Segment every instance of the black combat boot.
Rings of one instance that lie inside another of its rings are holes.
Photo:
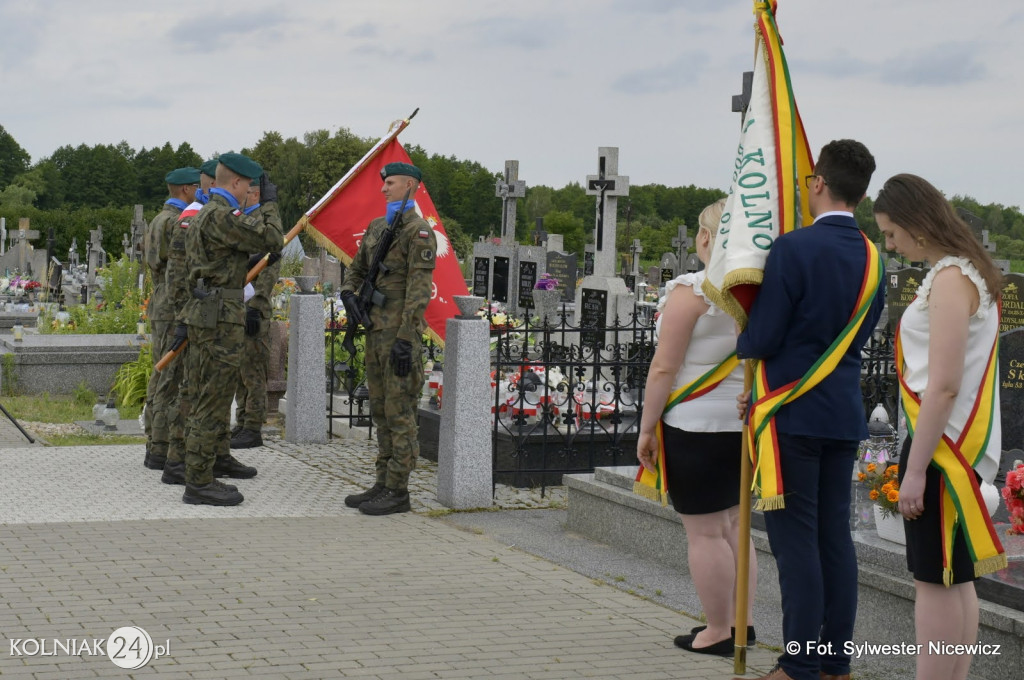
[[[228,454],[222,457],[217,457],[213,470],[214,477],[227,477],[241,479],[247,479],[257,476],[257,468],[246,465],[235,459],[232,455]]]
[[[231,506],[241,504],[244,499],[243,495],[233,486],[223,484],[218,480],[214,479],[211,483],[204,485],[187,484],[182,499],[185,504],[201,504],[221,506]]]
[[[243,427],[241,424],[236,424],[236,426],[230,430],[230,438],[234,438],[236,436],[242,431]]]
[[[166,444],[160,445],[154,447],[149,443],[147,443],[144,461],[144,466],[149,469],[158,470],[162,470],[166,462],[167,458],[166,452],[167,448]]]
[[[176,484],[185,485],[185,466],[184,462],[177,462],[168,460],[165,464],[161,480],[165,484]]]
[[[370,515],[382,515],[407,512],[411,510],[410,498],[407,490],[385,488],[381,493],[374,498],[362,504],[358,508],[360,512]]]
[[[347,496],[344,500],[345,505],[352,508],[358,508],[364,503],[373,499],[385,489],[384,485],[376,482],[371,488],[361,493]]]
[[[230,441],[230,449],[236,449],[253,448],[263,446],[263,440],[259,431],[245,428],[240,430],[237,434],[233,435]]]

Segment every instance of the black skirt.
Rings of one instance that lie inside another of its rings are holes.
[[[740,467],[742,434],[738,432],[690,432],[665,425],[664,430],[668,490],[674,509],[680,514],[704,514],[721,511],[739,504]]]
[[[928,583],[943,584],[942,532],[940,506],[941,500],[939,491],[941,472],[930,464],[926,470],[926,481],[923,513],[916,519],[903,521],[907,541],[906,552],[908,569],[916,580]],[[963,532],[958,530],[954,536],[952,559],[953,583],[965,583],[975,581],[974,567]],[[902,447],[899,465],[898,478],[901,484],[905,475],[911,443],[909,436]]]

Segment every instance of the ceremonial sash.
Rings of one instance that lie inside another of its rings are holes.
[[[689,383],[673,391],[668,398],[661,417],[677,405],[704,395],[716,388],[739,364],[735,350],[716,366]],[[656,437],[658,444],[658,454],[655,464],[656,469],[653,473],[641,464],[634,485],[634,493],[655,501],[660,501],[662,505],[667,505],[668,486],[665,469],[665,452],[663,430],[663,421],[660,417],[656,427]]]
[[[992,345],[985,372],[969,417],[957,441],[952,441],[944,432],[929,463],[941,472],[940,484],[943,568],[943,583],[948,587],[952,582],[952,550],[956,531],[962,529],[973,564],[975,578],[1007,567],[1007,559],[984,502],[973,467],[983,459],[992,430],[995,425],[994,410],[997,396],[998,330]],[[901,404],[906,416],[908,432],[912,438],[920,410],[921,398],[907,386],[904,377],[905,370],[903,348],[898,327],[895,342],[897,375],[899,379]],[[996,313],[1001,315],[1001,304]]]
[[[749,446],[754,472],[754,488],[760,495],[755,508],[766,511],[784,508],[783,483],[779,458],[779,449],[774,416],[782,406],[792,402],[816,386],[835,369],[857,334],[866,316],[881,282],[883,268],[877,247],[861,232],[866,251],[865,270],[860,291],[852,314],[846,326],[825,352],[800,379],[773,390],[769,387],[764,362],[760,362],[754,372],[755,376],[752,392],[748,430]]]

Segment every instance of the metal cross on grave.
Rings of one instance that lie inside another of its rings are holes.
[[[587,175],[586,195],[596,195],[595,250],[594,275],[611,277],[615,275],[615,256],[617,196],[627,196],[629,192],[629,177],[617,175],[618,169],[618,147],[599,147],[598,175]]]
[[[517,206],[517,199],[525,197],[526,182],[518,179],[518,172],[519,164],[518,160],[506,160],[504,180],[496,180],[496,196],[502,199],[503,208],[502,215],[501,241],[502,245],[512,245],[516,243],[515,233]]]
[[[641,243],[639,239],[634,239],[630,249],[632,255],[631,272],[636,277],[639,273],[640,255],[643,251]]]

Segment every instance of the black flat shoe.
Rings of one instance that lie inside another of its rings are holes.
[[[756,642],[756,633],[753,625],[747,625],[747,646],[750,647],[754,646]],[[691,634],[695,636],[699,632],[704,630],[708,627],[705,625],[698,626],[691,629]],[[735,641],[735,627],[730,627],[732,638]]]
[[[687,651],[701,654],[725,656],[733,655],[735,647],[732,638],[728,638],[708,646],[700,647],[694,647],[693,644],[695,634],[678,636],[674,640],[675,645]]]

